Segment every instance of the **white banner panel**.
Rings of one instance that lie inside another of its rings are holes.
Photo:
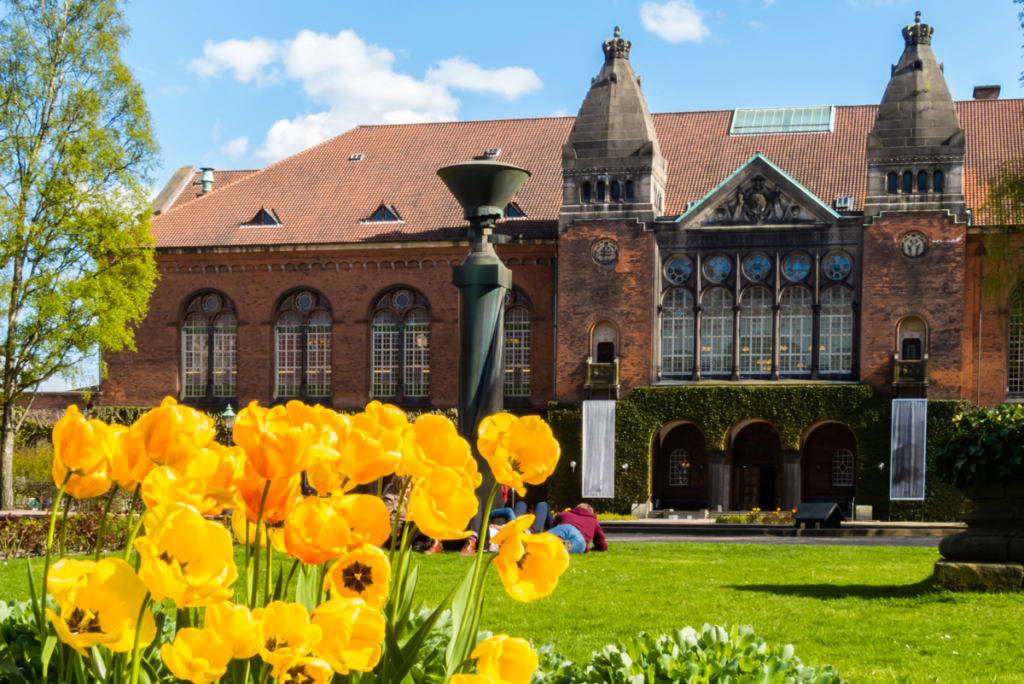
[[[615,487],[615,401],[602,400],[598,401],[584,401],[583,406],[582,473],[584,498],[613,498]]]
[[[890,485],[890,500],[920,501],[925,499],[925,479],[927,399],[897,399],[892,401],[892,419]]]

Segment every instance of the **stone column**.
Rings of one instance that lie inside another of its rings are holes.
[[[729,510],[730,474],[730,467],[726,462],[726,451],[708,451],[707,455],[709,466],[708,489],[708,509],[716,512],[718,505],[724,510]]]
[[[780,380],[780,346],[781,306],[777,304],[772,306],[773,314],[771,372],[770,380]]]
[[[801,500],[802,492],[802,481],[801,452],[797,450],[785,450],[781,452],[783,464],[783,475],[782,506],[783,510],[790,511],[798,506]]]
[[[741,309],[741,305],[733,305],[733,364],[731,378],[732,382],[740,379],[740,337]]]
[[[691,380],[698,383],[701,379],[702,350],[701,341],[702,319],[702,306],[696,306],[693,308],[694,314],[694,334],[693,343],[694,347],[693,356],[693,368]]]

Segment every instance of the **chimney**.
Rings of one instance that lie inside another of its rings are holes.
[[[1001,87],[1000,85],[982,85],[980,86],[975,86],[973,93],[973,98],[976,100],[995,100],[999,99]]]
[[[202,193],[204,194],[209,192],[213,189],[214,177],[213,168],[205,167],[201,169],[202,173],[200,180],[202,187]]]

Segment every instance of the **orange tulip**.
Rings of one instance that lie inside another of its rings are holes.
[[[257,545],[260,549],[266,549],[266,535],[269,534],[271,543],[275,552],[286,553],[284,529],[283,523],[279,523],[269,526],[265,524],[261,526],[259,544],[255,541],[256,529],[255,523],[247,520],[245,511],[237,509],[232,512],[231,522],[232,530],[239,543],[251,546]],[[246,525],[248,521],[248,536],[246,536]]]
[[[332,497],[332,504],[337,512],[345,519],[351,530],[348,546],[350,551],[366,544],[381,546],[391,537],[391,516],[383,501],[375,495],[348,495],[336,493]]]
[[[325,577],[324,588],[330,589],[332,597],[336,599],[354,598],[361,599],[370,607],[377,608],[383,605],[389,594],[391,570],[387,556],[376,546],[365,545],[348,553],[333,564]]]
[[[351,422],[352,427],[368,434],[376,439],[382,431],[402,431],[408,424],[408,419],[404,411],[394,405],[384,404],[376,400],[369,403],[365,408],[363,412],[352,417]]]
[[[413,446],[406,452],[399,471],[400,475],[409,474],[416,480],[422,479],[438,468],[445,467],[465,471],[473,480],[475,488],[480,485],[481,477],[468,442],[457,434],[456,426],[447,418],[439,415],[423,414],[415,421],[410,432],[409,440]]]
[[[263,522],[273,525],[284,520],[288,507],[293,500],[301,496],[299,474],[290,478],[272,481],[265,505]],[[244,510],[249,521],[254,524],[257,522],[261,501],[267,480],[259,475],[251,463],[247,461],[244,466],[244,477],[234,479],[234,484],[237,495],[237,501]]]
[[[345,518],[337,513],[328,500],[315,497],[307,497],[294,501],[285,520],[285,543],[288,554],[308,565],[317,565],[340,556],[345,550],[350,538],[350,530]]]
[[[347,478],[339,469],[339,453],[332,447],[322,442],[310,448],[318,453],[317,461],[306,471],[308,484],[313,487],[320,496],[327,496],[337,489],[345,487],[347,491],[357,486],[356,482]]]
[[[205,481],[195,477],[183,477],[170,467],[161,466],[152,470],[143,481],[140,491],[141,497],[146,507],[151,510],[163,504],[183,504],[192,507],[201,513],[206,513],[205,498]]]
[[[109,428],[112,440],[112,448],[109,475],[114,484],[129,492],[134,492],[140,483],[134,477],[132,473],[133,464],[124,450],[124,445],[127,438],[129,428],[116,424],[111,424]]]
[[[65,493],[78,500],[93,498],[107,493],[111,486],[112,482],[108,475],[108,466],[105,460],[104,465],[99,469],[88,475],[82,475],[72,474],[68,480],[65,489]],[[68,472],[64,465],[55,454],[52,471],[52,476],[58,487],[63,484]]]
[[[107,424],[97,420],[87,420],[74,405],[68,407],[63,417],[55,424],[52,432],[55,460],[59,461],[65,470],[80,476],[87,476],[99,471],[107,471],[116,441]],[[63,478],[56,483],[59,487],[63,482]]]
[[[338,449],[339,456],[338,463],[339,470],[348,478],[359,484],[369,484],[393,473],[401,460],[400,449],[402,445],[401,436],[394,432],[378,431],[379,441],[368,433],[352,428],[344,442],[340,443]]]
[[[190,460],[194,457],[197,451],[206,447],[215,437],[214,423],[208,416],[189,407],[179,405],[172,397],[166,397],[159,407],[148,412],[132,425],[124,439],[123,449],[130,461],[135,463],[132,474],[136,481],[142,481],[152,468],[159,465],[168,466],[183,474]]]

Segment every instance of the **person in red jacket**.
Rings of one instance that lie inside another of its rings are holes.
[[[554,518],[555,526],[547,531],[563,539],[570,553],[575,554],[586,553],[592,541],[595,551],[607,551],[608,547],[601,527],[591,505],[583,503],[568,511],[560,513]]]

